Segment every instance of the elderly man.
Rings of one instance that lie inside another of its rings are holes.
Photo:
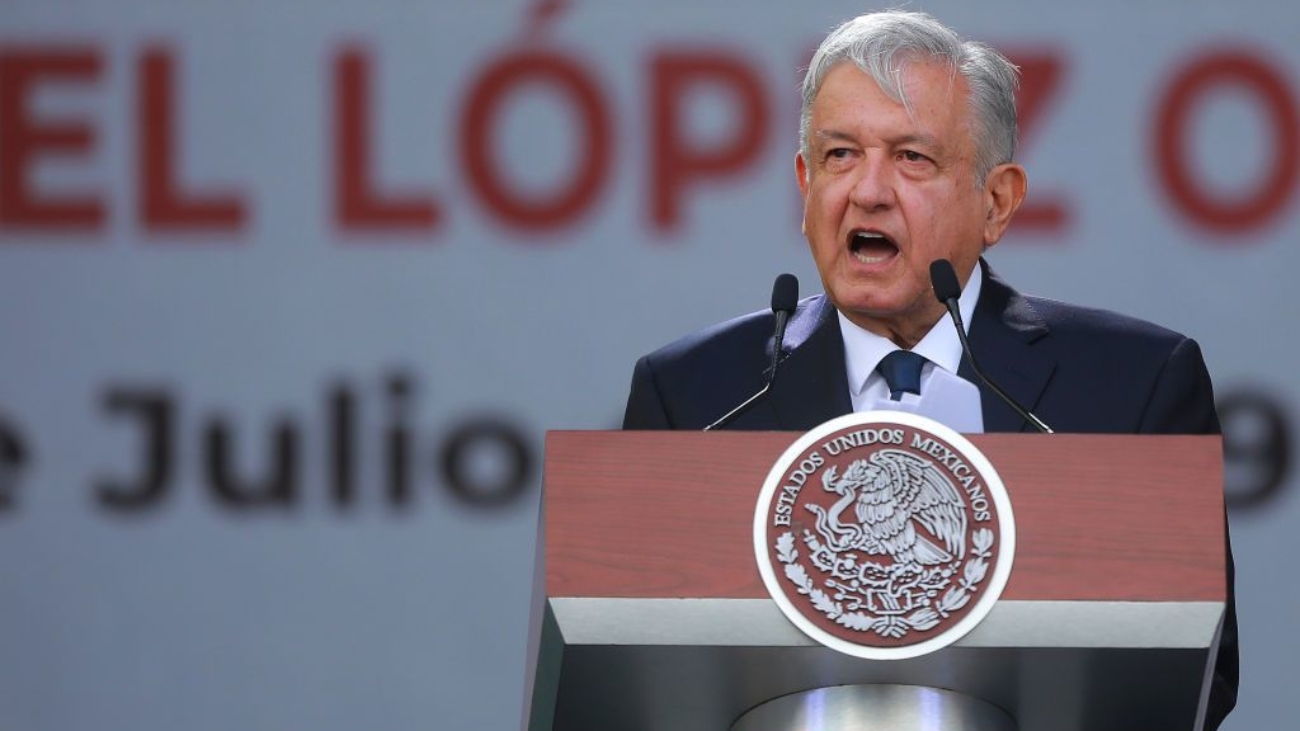
[[[980,255],[1000,240],[1027,191],[1026,171],[1014,161],[1017,70],[988,46],[965,41],[934,19],[920,13],[886,12],[865,15],[844,23],[822,42],[805,77],[796,180],[804,200],[803,228],[826,293],[802,301],[790,320],[778,375],[766,397],[729,426],[736,429],[804,430],[851,411],[885,407],[922,413],[963,431],[1023,431],[1030,426],[983,385],[963,362],[957,333],[932,291],[929,268],[936,259],[950,259],[963,288],[959,305],[977,361],[993,380],[1058,431],[1104,433],[1219,433],[1210,380],[1196,343],[1177,333],[1125,316],[1022,295],[992,273]],[[765,312],[742,317],[668,345],[637,362],[623,425],[628,429],[702,429],[762,387],[772,354],[773,314]],[[1206,726],[1214,729],[1235,704],[1237,681],[1236,622],[1230,595]]]

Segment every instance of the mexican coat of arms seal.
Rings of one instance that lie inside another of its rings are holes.
[[[755,552],[765,585],[785,616],[814,639],[841,652],[872,659],[900,659],[933,652],[958,640],[980,622],[996,602],[1008,578],[1015,551],[1014,520],[1006,491],[994,467],[967,439],[937,422],[905,412],[858,412],[827,422],[805,434],[783,454],[769,473],[758,502],[754,526]]]

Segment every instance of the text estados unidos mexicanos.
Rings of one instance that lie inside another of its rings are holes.
[[[809,453],[794,467],[776,495],[773,519],[773,526],[790,526],[794,503],[807,480],[827,463],[822,450],[835,457],[852,449],[879,444],[905,445],[905,432],[901,429],[865,429],[852,433],[838,436],[822,444],[820,448]],[[991,520],[989,499],[977,474],[956,452],[932,438],[913,432],[909,448],[925,453],[945,468],[962,487],[968,497],[975,521],[984,522]]]

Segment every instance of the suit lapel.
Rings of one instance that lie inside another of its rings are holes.
[[[853,411],[847,383],[843,342],[834,308],[826,297],[818,296],[805,301],[796,312],[787,329],[785,350],[789,353],[781,363],[768,402],[778,428],[786,430],[807,430],[832,418]]]
[[[1049,330],[1029,301],[1003,282],[981,260],[981,270],[984,276],[981,295],[969,328],[969,339],[974,356],[987,376],[1001,387],[1026,409],[1034,410],[1043,391],[1056,368],[1056,360],[1033,346],[1034,342],[1048,335]],[[1029,431],[1033,429],[976,376],[964,358],[958,374],[980,387],[985,432]]]

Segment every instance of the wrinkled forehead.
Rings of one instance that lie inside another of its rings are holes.
[[[950,59],[921,51],[904,49],[884,59],[846,59],[830,67],[822,80],[823,85],[830,73],[841,66],[851,64],[874,79],[877,84],[886,95],[903,106],[911,116],[915,116],[915,100],[922,97],[942,99],[950,103],[964,101],[965,79],[959,74],[956,66]]]
[[[853,59],[846,59],[829,67],[821,80],[810,109],[815,118],[828,102],[837,106],[853,102],[851,97],[838,96],[834,101],[823,99],[828,80],[837,74],[843,75],[845,68],[855,68],[876,85],[885,96],[903,107],[912,122],[931,124],[950,124],[955,127],[969,130],[972,114],[969,102],[969,88],[965,79],[947,59],[920,53],[912,53],[888,64],[865,65]]]

